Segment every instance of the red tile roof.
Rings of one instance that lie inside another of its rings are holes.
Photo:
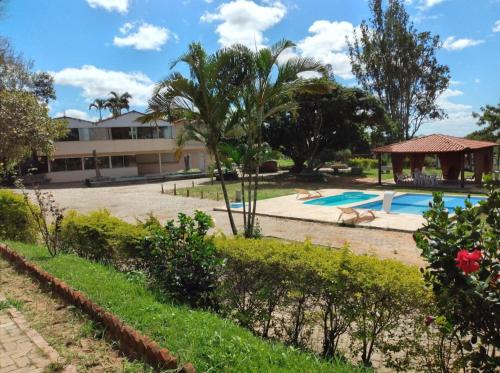
[[[471,150],[482,149],[496,146],[500,146],[500,144],[492,142],[473,140],[451,136],[438,134],[434,134],[398,143],[390,144],[373,149],[373,152],[378,153],[433,153],[454,152],[458,152],[466,150]]]

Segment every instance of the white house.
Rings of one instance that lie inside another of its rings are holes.
[[[83,181],[88,178],[96,177],[96,170],[95,159],[97,158],[99,173],[104,177],[115,177],[161,175],[184,170],[187,162],[190,169],[195,168],[205,171],[209,159],[206,147],[202,143],[193,141],[183,145],[181,157],[175,156],[175,152],[178,147],[175,139],[178,132],[182,126],[181,122],[173,124],[163,120],[159,120],[156,125],[141,124],[135,120],[143,113],[132,111],[116,117],[94,122],[68,117],[60,117],[68,122],[69,132],[64,140],[60,140],[55,143],[55,150],[49,162],[44,162],[41,170],[45,178],[52,182],[68,182]],[[95,151],[96,158],[92,156]]]

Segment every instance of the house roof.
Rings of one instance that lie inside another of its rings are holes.
[[[500,145],[496,143],[492,142],[474,140],[439,134],[434,134],[406,141],[383,146],[373,149],[373,153],[433,153],[456,152],[471,150],[483,149]]]

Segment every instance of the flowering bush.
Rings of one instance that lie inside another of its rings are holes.
[[[428,264],[424,274],[426,281],[432,288],[435,295],[441,324],[446,326],[446,338],[455,343],[457,351],[450,364],[455,368],[461,368],[470,371],[493,371],[500,365],[500,359],[497,352],[500,348],[500,286],[499,279],[500,265],[499,261],[500,235],[500,189],[491,182],[491,178],[487,178],[486,185],[488,192],[487,199],[475,208],[469,201],[464,208],[456,208],[454,217],[450,216],[444,205],[442,194],[436,193],[430,210],[425,214],[426,222],[424,228],[415,234],[416,242]]]

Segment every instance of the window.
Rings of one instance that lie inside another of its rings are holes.
[[[135,156],[132,156],[127,155],[123,156],[112,156],[111,159],[112,164],[112,168],[135,167],[136,165],[136,160]]]
[[[152,127],[138,127],[137,130],[137,138],[140,139],[148,139],[157,138],[157,129]]]
[[[161,127],[160,130],[160,137],[163,138],[168,139],[172,139],[173,137],[173,135],[172,126],[169,126],[165,127]]]
[[[82,170],[81,158],[63,158],[59,159],[56,159],[52,161],[51,162],[51,171],[53,172],[66,171],[77,171]]]
[[[180,161],[175,157],[174,153],[162,153],[161,156],[162,163],[177,163]]]
[[[90,140],[108,140],[110,139],[109,132],[109,128],[91,128],[93,129],[89,129],[90,135]]]
[[[105,169],[110,168],[109,162],[109,158],[110,157],[107,156],[103,157],[97,157],[97,159],[99,163],[99,168],[101,169]],[[84,166],[85,170],[94,169],[95,169],[95,162],[94,157],[85,157],[84,160]]]
[[[77,130],[79,131],[79,137],[80,141],[89,141],[90,139],[90,133],[88,128],[81,128]]]
[[[65,136],[58,141],[79,141],[79,132],[77,128],[71,128]]]
[[[118,127],[114,128],[111,128],[111,132],[112,138],[113,140],[126,139],[131,139],[136,138],[136,134],[135,133],[134,128],[126,127]]]

